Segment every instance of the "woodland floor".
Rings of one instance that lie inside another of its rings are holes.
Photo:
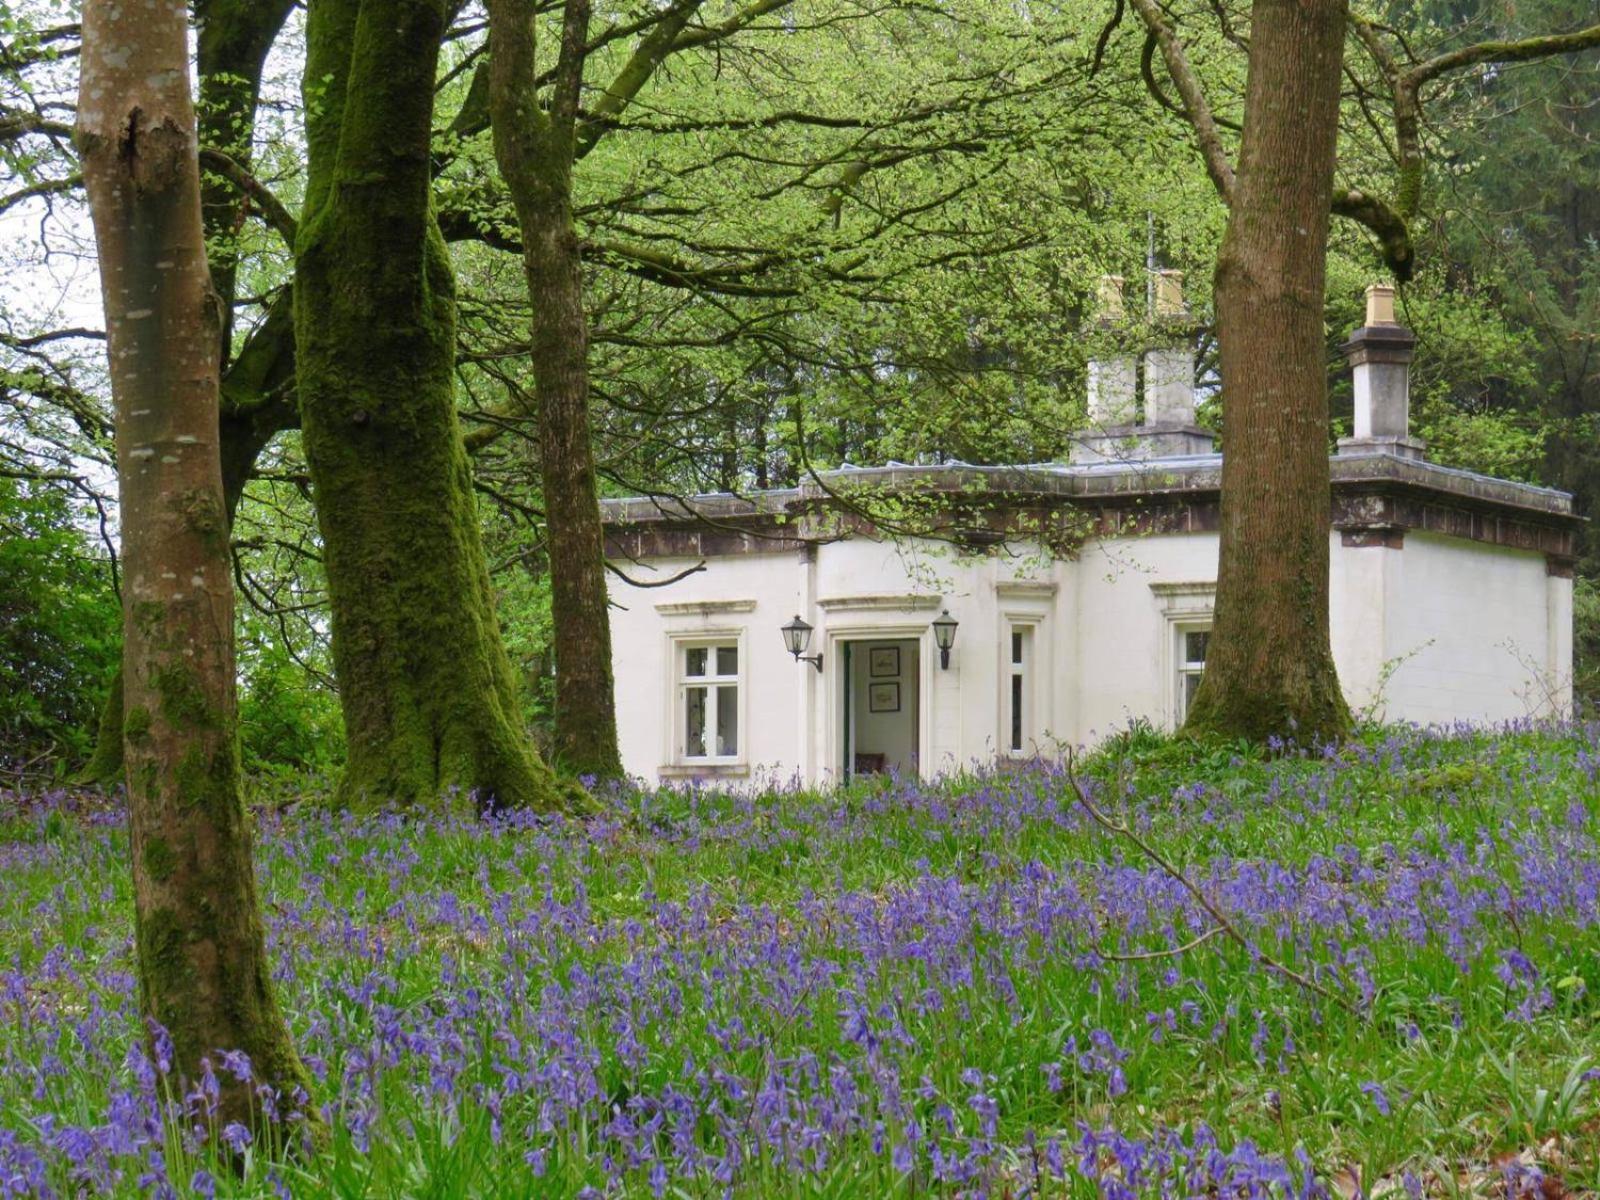
[[[1095,825],[1059,772],[976,773],[934,784],[875,781],[825,793],[621,792],[587,825],[343,817],[308,801],[259,812],[257,848],[279,989],[316,1084],[310,1098],[272,1097],[292,1141],[297,1102],[322,1107],[334,1136],[318,1155],[278,1162],[251,1145],[242,1173],[222,1165],[242,1134],[207,1122],[204,1095],[173,1097],[147,1058],[135,1008],[126,835],[114,801],[39,791],[0,797],[0,1195],[455,1196],[1309,1196],[1559,1196],[1600,1189],[1600,727],[1447,733],[1376,729],[1337,752],[1259,758],[1130,735],[1082,765],[1096,801],[1179,867],[1240,936],[1221,931],[1192,893],[1128,839]]]

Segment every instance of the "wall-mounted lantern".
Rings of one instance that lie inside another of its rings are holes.
[[[780,627],[787,648],[797,662],[808,662],[815,666],[816,670],[820,673],[823,667],[823,655],[805,655],[809,642],[814,628],[797,614],[792,621]]]
[[[950,656],[959,622],[945,609],[931,624],[936,645],[939,650],[941,669],[948,669]]]

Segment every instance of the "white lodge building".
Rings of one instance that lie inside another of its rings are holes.
[[[609,554],[631,576],[660,581],[702,565],[664,588],[637,589],[616,581],[612,617],[618,716],[625,769],[644,780],[791,778],[819,781],[869,770],[935,773],[1001,756],[1051,755],[1059,746],[1093,742],[1138,719],[1175,727],[1204,667],[1217,564],[1220,461],[1209,434],[1194,425],[1193,363],[1185,349],[1144,354],[1142,414],[1135,393],[1138,365],[1132,356],[1090,363],[1090,423],[1070,463],[1016,467],[932,466],[841,469],[799,488],[679,502],[638,499],[605,502]],[[1372,288],[1366,321],[1345,347],[1355,370],[1356,429],[1332,458],[1331,638],[1341,683],[1353,708],[1420,724],[1549,715],[1570,707],[1573,514],[1568,494],[1434,465],[1409,436],[1407,382],[1413,336],[1394,322],[1392,290]],[[937,496],[946,503],[938,537],[882,536],[837,498],[867,489],[875,496]]]

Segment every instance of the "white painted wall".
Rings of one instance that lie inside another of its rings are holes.
[[[1007,745],[1006,670],[1011,622],[1024,622],[1033,634],[1036,665],[1030,735],[1043,745],[1094,742],[1141,718],[1165,727],[1174,721],[1176,633],[1208,610],[1218,551],[1214,533],[1115,538],[1089,544],[1072,562],[1017,555],[962,557],[943,544],[896,545],[858,538],[797,552],[709,559],[706,568],[664,589],[638,590],[612,579],[614,653],[619,722],[625,768],[642,779],[793,777],[821,780],[838,775],[845,760],[843,644],[853,640],[901,641],[903,699],[921,698],[915,719],[924,775],[991,760]],[[1571,702],[1571,582],[1547,575],[1543,555],[1411,532],[1401,548],[1331,546],[1331,639],[1342,683],[1353,706],[1420,723],[1517,718]],[[682,760],[675,742],[674,637],[738,636],[743,660],[741,762],[708,769]],[[816,627],[810,651],[824,656],[822,673],[789,657],[778,629],[797,612]],[[943,607],[961,622],[948,671],[940,668],[929,624]],[[692,565],[683,559],[652,562],[662,577]]]
[[[1542,715],[1570,706],[1570,581],[1548,577],[1544,556],[1413,532],[1395,555],[1393,601],[1386,612],[1385,659],[1398,664],[1388,685],[1387,714],[1416,722],[1492,721]]]

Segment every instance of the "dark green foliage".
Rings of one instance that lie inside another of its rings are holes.
[[[79,762],[89,753],[100,698],[117,661],[119,610],[112,588],[108,561],[85,531],[76,524],[74,511],[60,492],[0,476],[0,765],[24,763],[44,755],[69,763]]]
[[[343,762],[344,738],[337,697],[316,682],[291,656],[281,640],[247,626],[241,641],[240,739],[243,765],[251,775],[284,767],[301,771],[331,771]]]

